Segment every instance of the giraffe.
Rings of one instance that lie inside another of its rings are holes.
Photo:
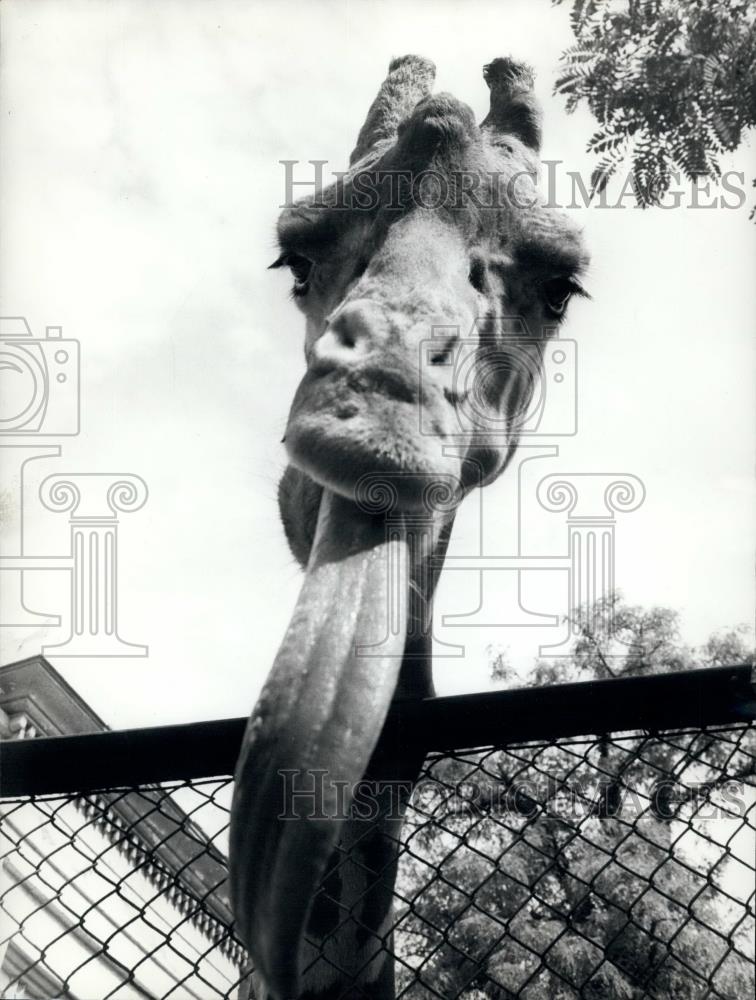
[[[409,55],[394,59],[362,126],[347,170],[329,187],[284,209],[277,224],[280,254],[271,266],[291,270],[293,300],[305,316],[305,372],[292,403],[284,439],[289,462],[279,485],[279,506],[288,543],[306,573],[293,617],[247,728],[236,771],[230,834],[230,881],[237,931],[253,959],[256,998],[394,997],[391,906],[403,809],[423,762],[422,748],[403,750],[380,736],[392,700],[432,697],[430,607],[457,506],[468,492],[500,476],[518,445],[518,418],[531,398],[545,338],[528,334],[559,325],[571,296],[585,294],[579,281],[589,258],[574,222],[544,203],[536,188],[542,117],[529,67],[504,57],[493,60],[482,72],[490,92],[490,111],[479,126],[470,108],[448,93],[431,94],[436,67],[424,57]],[[455,359],[463,341],[480,371],[472,386],[455,378]],[[374,781],[374,806],[368,818],[355,813],[355,790],[366,775]],[[316,804],[301,792],[322,776]],[[397,625],[384,636],[387,606],[394,608]],[[385,796],[398,780],[402,792],[391,808]]]

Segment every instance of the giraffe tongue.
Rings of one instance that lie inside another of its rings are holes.
[[[405,640],[408,590],[406,534],[401,528],[387,541],[384,525],[346,500],[324,490],[312,553],[296,608],[270,674],[248,724],[236,770],[230,834],[230,880],[237,930],[270,994],[277,998],[298,996],[300,946],[312,900],[338,838],[345,804],[350,804],[352,786],[362,778],[376,744],[396,686]],[[386,639],[389,597],[398,611],[402,626]],[[370,656],[358,647],[380,642],[380,649]],[[292,791],[315,788],[318,795],[292,795]]]

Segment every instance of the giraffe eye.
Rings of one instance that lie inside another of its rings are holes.
[[[560,316],[564,313],[570,298],[578,289],[575,282],[566,278],[554,278],[545,282],[543,288],[546,304],[549,311],[556,316]]]
[[[306,294],[308,287],[309,278],[313,267],[313,262],[307,258],[299,254],[291,252],[283,252],[269,268],[278,268],[286,265],[290,270],[294,279],[294,284],[292,292],[295,296],[300,296]]]
[[[289,268],[294,279],[293,293],[296,295],[303,295],[307,292],[309,278],[312,270],[313,264],[309,259],[298,254],[292,254],[287,255],[286,264]]]

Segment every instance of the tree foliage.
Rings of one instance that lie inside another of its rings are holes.
[[[397,891],[405,902],[396,937],[400,986],[412,985],[408,997],[458,996],[476,1000],[540,1000],[544,997],[631,1000],[652,997],[692,1000],[708,995],[738,1000],[753,993],[752,950],[752,872],[741,862],[733,837],[744,827],[743,812],[731,783],[756,784],[756,745],[752,734],[632,734],[447,756],[430,763],[429,782],[419,787],[408,818],[409,836]],[[543,685],[575,680],[659,673],[746,661],[751,655],[743,628],[715,635],[697,650],[681,642],[677,614],[669,609],[632,607],[614,595],[572,615],[574,643],[570,656],[539,660],[526,678],[518,677],[503,652],[491,654],[492,677],[506,686]],[[728,820],[713,822],[703,806],[722,805]]]
[[[627,4],[604,0],[573,0],[570,19],[576,43],[563,52],[555,92],[566,95],[568,112],[584,100],[600,126],[588,141],[588,150],[599,158],[592,175],[592,191],[600,193],[623,162],[630,162],[636,199],[642,207],[657,204],[668,190],[674,172],[683,172],[689,179],[720,177],[720,156],[739,147],[745,131],[756,124],[756,17],[752,3],[738,0],[628,0]]]

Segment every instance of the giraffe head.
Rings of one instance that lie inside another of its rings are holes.
[[[272,266],[291,269],[292,296],[306,321],[305,354],[307,369],[292,403],[285,438],[290,464],[281,482],[280,507],[290,544],[302,563],[308,558],[321,486],[353,499],[357,482],[366,474],[391,476],[400,509],[421,507],[426,486],[436,477],[448,477],[461,497],[471,486],[489,483],[503,470],[518,441],[519,420],[530,402],[547,332],[563,319],[570,295],[582,293],[579,277],[587,261],[580,234],[569,218],[544,204],[535,188],[541,119],[528,68],[499,58],[483,70],[491,95],[491,111],[479,127],[469,107],[449,94],[430,95],[434,65],[418,56],[395,59],[361,130],[349,169],[331,187],[283,210],[277,228],[281,254]],[[474,377],[459,377],[460,344],[473,362]]]

